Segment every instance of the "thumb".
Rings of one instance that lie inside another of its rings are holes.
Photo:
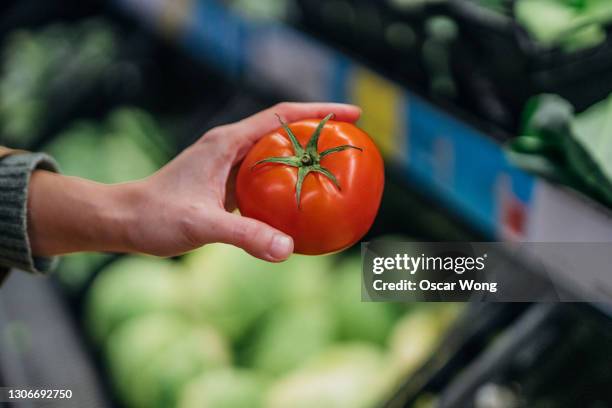
[[[278,262],[285,260],[292,254],[294,246],[292,238],[286,234],[264,223],[251,218],[245,217],[231,213],[223,212],[217,216],[211,239],[216,242],[220,242],[230,244],[241,248],[250,254],[256,257],[267,261]]]

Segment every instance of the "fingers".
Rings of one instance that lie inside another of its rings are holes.
[[[240,121],[233,125],[237,135],[244,140],[251,143],[257,140],[264,135],[280,127],[276,113],[287,123],[313,118],[323,118],[330,113],[335,113],[335,120],[350,122],[355,122],[360,118],[361,110],[356,106],[347,104],[335,103],[303,103],[283,102]]]
[[[293,251],[293,242],[292,238],[262,222],[235,214],[224,212],[215,215],[215,225],[211,229],[212,235],[209,240],[230,244],[239,247],[255,257],[268,261],[275,262],[283,261],[289,257]]]
[[[350,122],[354,122],[359,119],[361,112],[360,108],[353,105],[337,103],[300,103],[285,102],[276,105],[262,112],[268,118],[270,113],[280,115],[285,121],[290,122],[312,118],[323,118],[330,113],[335,113],[335,120]],[[278,127],[278,122],[276,118],[272,120],[273,130]],[[253,115],[252,118],[258,115]]]
[[[311,118],[323,118],[330,113],[335,113],[335,120],[350,122],[354,122],[360,118],[361,110],[357,106],[338,103],[303,103],[283,102],[233,124],[218,127],[202,139],[210,139],[213,131],[216,135],[216,140],[220,148],[230,149],[233,154],[232,164],[239,162],[255,142],[265,135],[280,127],[277,115],[284,121],[288,123]]]
[[[243,158],[254,143],[265,135],[280,127],[280,124],[276,115],[280,116],[284,121],[288,123],[311,118],[323,118],[333,112],[337,121],[356,122],[362,113],[360,108],[353,105],[337,103],[305,103],[283,102],[235,123],[214,128],[202,137],[198,143],[209,142],[214,144],[214,150],[219,153],[225,153],[231,165],[235,165]]]

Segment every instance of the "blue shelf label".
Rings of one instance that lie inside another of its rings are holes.
[[[407,165],[408,177],[416,178],[419,183],[477,226],[489,237],[519,238],[525,235],[526,219],[533,188],[533,178],[515,168],[508,162],[503,150],[500,146],[482,134],[418,97],[410,95],[407,107],[409,147],[407,153]]]
[[[233,78],[239,78],[245,59],[245,47],[246,39],[249,35],[250,26],[246,21],[236,14],[228,12],[224,6],[220,5],[217,1],[203,0],[195,5],[192,23],[186,27],[183,36],[183,44],[193,55],[203,60]]]

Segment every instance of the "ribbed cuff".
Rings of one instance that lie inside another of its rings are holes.
[[[36,169],[43,169],[51,171],[57,171],[57,164],[51,157],[40,153],[31,153],[27,154],[17,154],[6,157],[0,160],[0,266],[12,267],[36,273],[44,273],[50,271],[55,266],[55,258],[33,257],[27,233],[27,211],[28,189],[31,173]]]

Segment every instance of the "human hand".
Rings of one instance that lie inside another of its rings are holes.
[[[110,186],[41,171],[34,172],[30,189],[29,212],[29,233],[34,255],[52,255],[80,251],[138,252],[161,256],[177,255],[213,242],[222,242],[241,247],[252,255],[270,261],[283,261],[293,252],[293,241],[289,236],[261,222],[229,212],[234,208],[232,169],[236,167],[259,138],[279,127],[275,113],[288,122],[311,118],[321,118],[333,111],[338,120],[353,122],[360,117],[360,109],[351,105],[327,103],[281,103],[238,122],[212,129],[155,174],[141,181]]]

